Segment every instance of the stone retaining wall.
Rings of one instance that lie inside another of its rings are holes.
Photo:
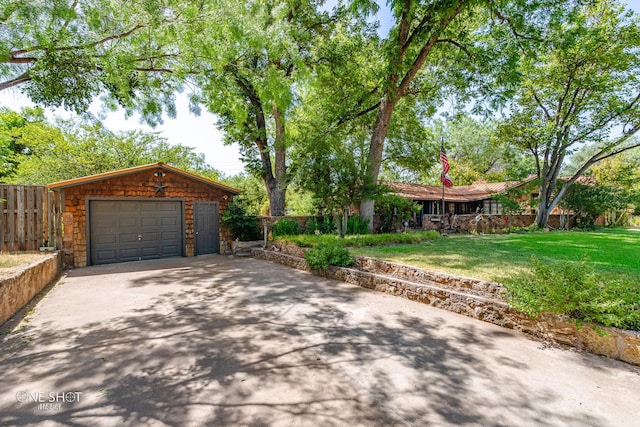
[[[365,257],[355,257],[355,262],[354,267],[360,270],[378,274],[387,275],[407,280],[412,282],[423,283],[434,282],[441,285],[454,288],[476,292],[489,297],[500,298],[503,287],[497,283],[478,279],[452,275],[444,273],[429,271],[418,268],[373,258]]]
[[[313,271],[314,274],[416,301],[528,334],[538,338],[564,344],[640,366],[640,333],[586,324],[579,328],[572,322],[558,316],[544,315],[537,319],[533,319],[509,306],[499,298],[501,286],[496,283],[438,273],[432,273],[409,267],[369,258],[359,258],[356,262],[356,266],[396,276],[404,276],[409,279],[389,276],[359,269],[332,267],[325,271]],[[253,251],[254,257],[311,272],[303,258],[285,253],[290,247],[284,247],[278,252],[257,249]],[[425,283],[414,283],[415,279]]]
[[[17,272],[13,277],[0,281],[0,325],[4,324],[10,318],[51,282],[56,279],[62,269],[62,253],[56,252],[36,263],[29,266],[22,270]]]
[[[510,227],[528,227],[535,223],[536,215],[528,215],[526,214],[509,216],[496,214],[462,214],[451,217],[445,216],[445,226],[449,227],[449,221],[452,221],[452,228],[459,231],[464,231],[488,234],[503,233],[507,232]],[[442,228],[440,215],[423,215],[422,230],[441,230]],[[563,218],[559,215],[550,215],[548,225],[548,227],[555,228],[560,228],[564,227]],[[575,221],[571,221],[570,228],[575,227]]]

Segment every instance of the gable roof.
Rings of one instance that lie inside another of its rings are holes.
[[[456,186],[444,189],[444,194],[445,200],[452,202],[469,202],[482,200],[491,198],[494,194],[502,194],[511,189],[527,183],[536,178],[534,175],[522,181],[511,181],[491,183],[477,183],[470,185]],[[425,201],[434,200],[441,200],[443,193],[443,187],[441,186],[414,184],[409,183],[389,182],[384,184],[392,189],[395,194],[401,197],[413,200],[421,200]]]
[[[141,172],[160,169],[168,171],[219,189],[226,191],[235,195],[240,194],[240,190],[236,189],[200,176],[174,167],[160,162],[156,163],[139,166],[113,171],[72,179],[49,184],[48,188],[53,190],[66,188],[124,176]]]

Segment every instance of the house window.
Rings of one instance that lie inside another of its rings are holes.
[[[495,200],[491,199],[487,199],[483,201],[483,205],[482,207],[484,215],[485,214],[489,214],[494,215],[500,214],[502,207],[501,203]]]

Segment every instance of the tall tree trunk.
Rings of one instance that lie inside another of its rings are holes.
[[[547,227],[551,211],[542,197],[541,197],[537,212],[536,219],[536,223],[537,227],[541,228],[545,228]]]
[[[556,177],[557,173],[556,171],[552,179],[548,179],[542,178],[540,186],[540,197],[538,205],[538,211],[536,217],[536,225],[540,228],[547,228],[550,215],[553,210],[558,204],[564,195],[567,189],[569,184],[567,183],[561,186],[555,196],[553,194],[557,184]]]
[[[286,192],[288,185],[286,174],[286,152],[285,129],[285,116],[284,112],[280,111],[274,103],[272,109],[275,125],[275,140],[274,144],[275,154],[275,169],[274,184],[269,196],[270,200],[270,216],[285,216]]]
[[[382,101],[373,132],[369,148],[367,171],[373,182],[377,182],[379,175],[381,165],[385,139],[387,134],[393,111],[397,103],[395,99],[395,94],[388,94]],[[360,213],[368,222],[369,231],[373,232],[374,200],[363,200],[360,206]]]
[[[281,189],[276,183],[270,191],[269,190],[270,214],[272,216],[285,216],[285,205],[286,189]]]
[[[239,75],[235,75],[236,82],[243,92],[253,107],[254,113],[256,136],[254,141],[259,152],[263,170],[263,178],[269,200],[271,216],[284,216],[285,210],[286,189],[288,184],[286,174],[286,152],[285,129],[285,115],[273,102],[271,106],[275,124],[275,140],[274,144],[275,158],[275,169],[272,161],[271,150],[268,144],[267,131],[267,122],[264,107],[257,91],[251,82]]]

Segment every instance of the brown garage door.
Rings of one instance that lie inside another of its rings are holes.
[[[90,230],[90,261],[91,265],[170,257],[182,255],[182,203],[178,201],[141,201],[137,200],[129,201],[117,201],[98,200],[89,202]]]

